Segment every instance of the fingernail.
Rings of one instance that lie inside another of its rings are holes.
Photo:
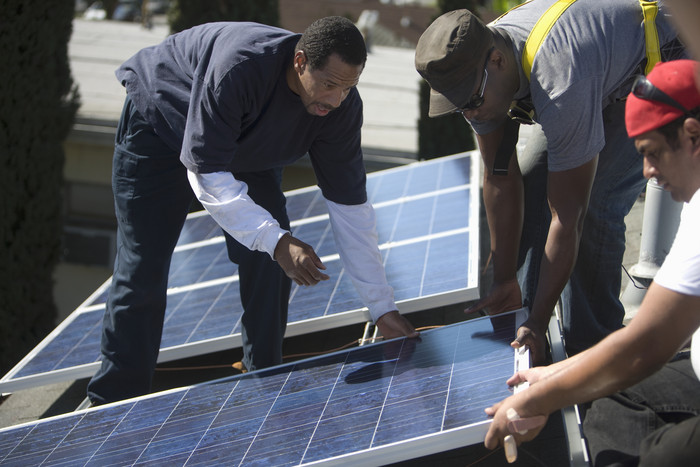
[[[508,463],[514,463],[517,459],[517,445],[512,435],[507,435],[504,439],[504,448],[506,459]]]

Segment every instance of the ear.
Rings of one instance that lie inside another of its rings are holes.
[[[691,142],[692,146],[692,150],[694,154],[700,154],[700,121],[692,117],[685,118],[683,125],[683,129],[688,136]]]
[[[488,61],[494,64],[500,70],[504,69],[506,65],[506,58],[504,53],[497,47],[490,54]]]
[[[303,73],[306,67],[307,63],[307,58],[303,50],[300,50],[295,53],[293,60],[294,70],[299,74]]]

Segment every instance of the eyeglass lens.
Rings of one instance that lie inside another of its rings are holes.
[[[492,48],[487,52],[486,56],[482,78],[477,93],[472,95],[466,105],[461,108],[455,110],[456,113],[462,113],[466,111],[474,110],[478,108],[483,104],[484,100],[484,94],[488,76],[487,68],[488,60],[494,48]]]

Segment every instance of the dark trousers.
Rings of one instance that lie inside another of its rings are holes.
[[[244,311],[242,322],[243,362],[248,370],[255,370],[282,363],[282,343],[286,327],[291,281],[275,261],[265,252],[251,251],[224,232],[230,260],[239,265],[240,289],[240,296]],[[272,214],[282,228],[289,230],[290,225],[286,210],[286,199],[280,188],[282,170],[269,170],[269,171],[249,173],[233,173],[237,180],[244,182],[248,185],[248,193],[255,202]]]
[[[584,431],[589,447],[593,466],[684,466],[697,465],[700,458],[700,384],[687,357],[667,364],[659,371],[638,384],[611,396],[594,401],[585,416]]]
[[[172,253],[194,196],[187,179],[186,170],[179,160],[179,154],[164,144],[135,108],[127,96],[116,136],[112,180],[118,226],[116,259],[103,322],[101,349],[102,365],[88,385],[88,397],[96,404],[106,403],[149,393],[159,350],[166,304],[167,281]],[[235,241],[227,241],[230,259],[238,262],[241,291],[244,306],[243,327],[245,362],[250,369],[281,363],[281,340],[285,331],[290,282],[277,264],[265,253],[251,252]],[[272,212],[284,227],[288,227],[283,195],[279,186],[281,175],[279,169],[261,173],[247,174],[252,198]]]

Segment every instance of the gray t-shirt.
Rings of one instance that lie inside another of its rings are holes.
[[[286,82],[286,71],[291,62],[300,35],[279,28],[253,23],[222,22],[201,25],[166,38],[161,44],[143,49],[124,63],[116,72],[117,78],[126,88],[135,106],[163,140],[178,153],[183,164],[194,173],[209,173],[222,171],[243,172],[259,171],[289,165],[308,152],[320,186],[326,198],[339,204],[360,204],[366,201],[366,179],[360,142],[362,121],[362,100],[354,87],[340,107],[324,117],[312,116]]]
[[[603,149],[605,143],[604,132],[603,108],[612,102],[629,94],[633,80],[646,56],[642,11],[638,0],[577,0],[558,18],[535,55],[529,83],[522,69],[522,52],[528,35],[541,16],[556,0],[534,0],[514,9],[489,25],[511,39],[520,75],[521,86],[515,97],[520,100],[530,94],[536,115],[535,120],[541,125],[548,141],[548,166],[550,171],[561,171],[575,168],[589,161]],[[672,43],[677,35],[665,15],[661,1],[656,21],[661,46]],[[492,132],[500,122],[473,124],[475,131],[480,134]]]

